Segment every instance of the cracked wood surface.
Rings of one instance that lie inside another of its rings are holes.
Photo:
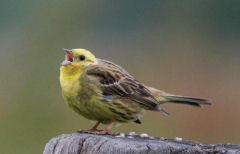
[[[162,153],[166,154],[177,153],[187,154],[194,153],[238,153],[240,154],[240,146],[236,145],[226,144],[216,144],[214,145],[182,140],[180,138],[172,139],[157,138],[141,137],[137,135],[129,136],[131,135],[108,136],[110,135],[99,135],[74,133],[72,134],[64,134],[54,138],[49,141],[46,145],[44,150],[44,154],[114,154],[147,154]]]

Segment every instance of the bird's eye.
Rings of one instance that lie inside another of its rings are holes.
[[[83,55],[80,55],[79,58],[80,61],[83,61],[87,58]]]

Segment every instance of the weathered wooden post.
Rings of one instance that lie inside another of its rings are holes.
[[[228,144],[216,144],[214,145],[210,144],[206,144],[190,141],[186,141],[179,138],[171,139],[157,138],[135,135],[127,135],[121,134],[117,136],[103,135],[99,135],[74,133],[72,134],[64,134],[54,138],[49,141],[46,145],[44,150],[44,154],[116,154],[114,153],[121,154],[147,154],[162,153],[166,154],[177,153],[183,154],[202,153],[234,153],[240,154],[240,146],[236,145]]]

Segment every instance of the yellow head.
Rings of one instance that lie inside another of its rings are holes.
[[[89,65],[96,63],[96,59],[94,55],[89,51],[84,49],[64,49],[65,53],[66,51],[65,59],[62,63],[61,66],[64,67],[81,67],[79,68],[83,69]]]
[[[69,74],[69,75],[72,74],[78,73],[82,71],[88,66],[96,63],[97,61],[95,57],[90,51],[83,49],[64,49],[65,53],[66,51],[65,59],[61,64],[61,72],[63,72]]]

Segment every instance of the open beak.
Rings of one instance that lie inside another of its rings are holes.
[[[62,49],[66,52],[65,59],[61,64],[61,66],[66,66],[72,64],[72,63],[74,59],[72,52],[72,50],[70,49]]]

